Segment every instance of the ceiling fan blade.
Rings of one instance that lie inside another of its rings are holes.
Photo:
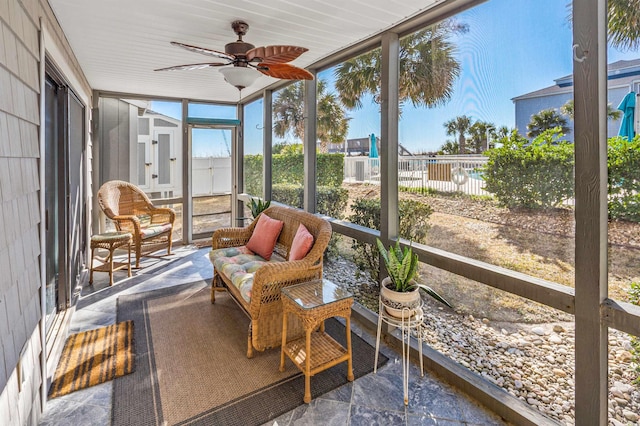
[[[308,50],[307,48],[295,46],[281,45],[269,46],[257,47],[247,51],[246,56],[247,61],[250,61],[258,58],[259,62],[271,64],[290,62]]]
[[[313,80],[313,75],[307,70],[288,64],[277,64],[261,63],[257,66],[257,70],[268,76],[281,79],[302,80]]]
[[[235,56],[222,52],[210,49],[194,46],[177,42],[172,41],[171,44],[193,52],[215,57],[225,59],[232,61],[236,59]]]
[[[199,63],[195,64],[188,64],[168,67],[164,68],[156,69],[153,71],[163,71],[184,70],[193,70],[202,69],[210,67],[223,66],[231,64],[229,63]]]

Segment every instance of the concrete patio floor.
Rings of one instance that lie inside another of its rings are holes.
[[[400,354],[384,346],[380,350],[389,357],[389,362],[375,374],[369,374],[315,399],[309,405],[302,403],[302,388],[300,406],[266,424],[283,426],[292,425],[503,425],[507,423],[480,406],[466,395],[440,381],[428,371],[421,378],[418,366],[412,364],[409,377],[409,404],[406,408],[403,403],[402,366]],[[137,293],[202,280],[212,280],[212,268],[208,258],[209,248],[198,249],[194,246],[177,246],[173,255],[165,258],[143,258],[140,270],[134,270],[133,278],[127,278],[126,270],[114,273],[115,286],[109,287],[108,273],[98,273],[94,274],[94,284],[83,289],[72,320],[70,334],[116,323],[116,300],[121,295]],[[100,426],[111,424],[112,382],[102,384],[47,401],[41,426],[86,425]],[[352,321],[353,331],[375,346],[375,336],[364,329],[356,321]]]

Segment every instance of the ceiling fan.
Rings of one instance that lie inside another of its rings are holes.
[[[313,76],[309,71],[286,63],[295,59],[308,50],[307,48],[287,45],[277,45],[256,47],[252,44],[244,42],[241,38],[247,33],[249,26],[246,22],[238,20],[231,23],[232,30],[238,35],[238,40],[225,45],[225,52],[194,46],[173,41],[171,44],[185,49],[194,52],[224,60],[227,62],[212,62],[180,65],[157,69],[156,71],[191,70],[232,65],[232,67],[223,68],[219,69],[226,81],[241,90],[250,85],[262,74],[280,79],[303,80],[312,80]]]

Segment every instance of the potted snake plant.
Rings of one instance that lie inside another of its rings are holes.
[[[271,201],[270,200],[264,201],[262,199],[258,198],[257,199],[252,197],[250,201],[250,205],[251,213],[254,219],[263,211],[267,209],[270,205]]]
[[[416,309],[420,306],[421,298],[419,290],[423,289],[430,296],[449,307],[452,307],[446,300],[431,288],[415,281],[418,271],[418,255],[413,252],[411,247],[401,248],[398,241],[387,250],[379,239],[376,239],[377,247],[383,259],[388,275],[382,282],[380,293],[381,301],[389,315],[399,318],[409,318],[414,315]]]

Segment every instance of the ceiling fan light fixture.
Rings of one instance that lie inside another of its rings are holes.
[[[241,90],[249,86],[255,82],[257,78],[261,75],[258,71],[254,69],[249,67],[233,66],[234,67],[228,67],[222,68],[218,71],[223,74],[225,81],[232,85]]]
[[[246,22],[239,20],[232,22],[232,28],[238,37],[237,41],[226,44],[224,52],[174,41],[170,44],[189,51],[216,58],[221,61],[180,65],[157,69],[154,71],[188,70],[194,70],[215,67],[225,67],[219,69],[228,83],[241,90],[252,85],[260,75],[264,75],[278,79],[301,80],[313,80],[314,76],[308,71],[288,63],[297,58],[309,49],[300,46],[284,45],[272,45],[256,47],[252,44],[243,41],[242,37],[247,33],[249,26]]]

